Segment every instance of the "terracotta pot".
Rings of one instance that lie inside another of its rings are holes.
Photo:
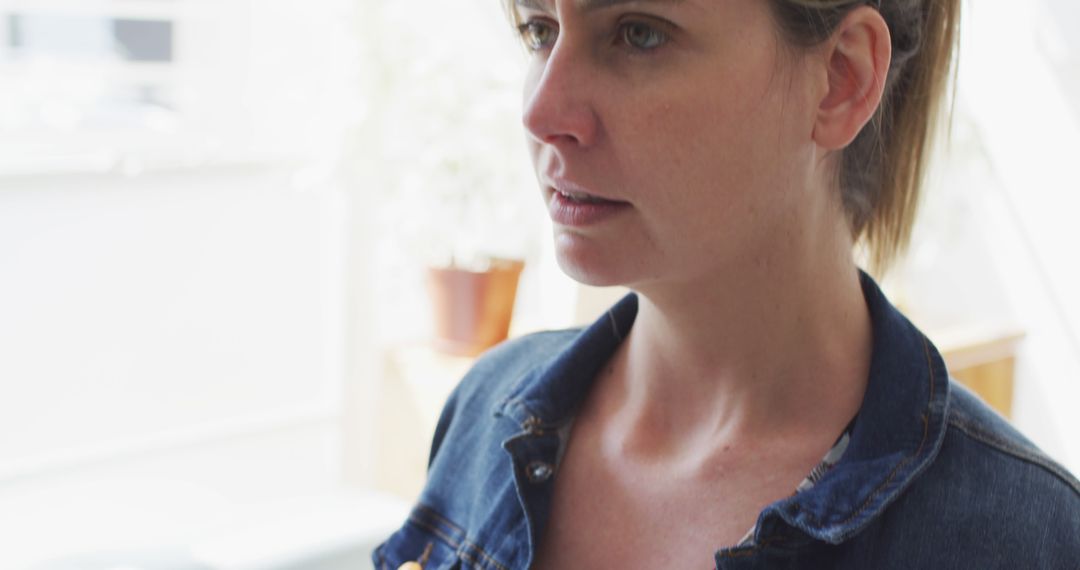
[[[479,272],[453,268],[428,268],[428,289],[432,300],[435,322],[435,344],[437,349],[452,354],[466,356],[475,356],[507,338],[515,300],[519,277],[524,265],[523,261],[498,259],[492,261],[489,271]]]

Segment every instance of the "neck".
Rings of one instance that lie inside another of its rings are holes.
[[[695,456],[732,443],[819,434],[822,442],[837,437],[859,408],[867,380],[872,342],[871,325],[850,248],[850,239],[840,230],[826,240],[792,239],[789,247],[779,249],[778,259],[678,283],[649,284],[638,287],[639,313],[628,337],[614,357],[615,397],[612,412],[626,437],[625,444],[646,454],[670,454],[693,450]]]

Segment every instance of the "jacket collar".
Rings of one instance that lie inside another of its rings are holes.
[[[496,407],[496,414],[512,418],[527,428],[561,429],[572,421],[578,406],[585,398],[594,380],[629,331],[636,317],[638,306],[637,294],[631,293],[626,295],[591,325],[577,333],[570,343],[550,361],[535,368],[524,376],[509,396]]]
[[[880,514],[933,461],[943,441],[949,389],[947,372],[942,357],[928,339],[890,304],[870,275],[860,272],[861,285],[872,322],[873,350],[867,389],[845,453],[840,462],[812,488],[767,506],[760,515],[755,538],[757,544],[784,542],[807,537],[836,545],[856,534]],[[579,332],[555,358],[526,374],[509,396],[496,407],[496,415],[512,418],[529,431],[565,430],[596,377],[634,322],[638,308],[637,296],[631,292],[591,325]]]
[[[764,538],[777,533],[784,536],[781,521],[817,540],[838,544],[856,534],[872,521],[908,487],[934,460],[944,439],[949,388],[948,375],[942,357],[928,339],[887,300],[872,278],[861,272],[861,282],[873,327],[873,349],[867,389],[852,431],[849,445],[840,462],[811,489],[770,505],[760,514],[757,538]]]

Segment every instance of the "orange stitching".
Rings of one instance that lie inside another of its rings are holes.
[[[465,547],[474,549],[478,554],[490,564],[500,570],[509,570],[475,543],[472,542],[467,539],[463,542]]]
[[[413,522],[434,533],[445,540],[451,546],[456,549],[463,548],[470,548],[474,550],[485,560],[499,570],[509,570],[480,547],[466,538],[460,543],[445,534],[442,530],[437,528],[423,520],[415,517],[410,517]],[[450,527],[454,530],[461,534],[467,534],[463,529],[447,519],[436,511],[421,504],[417,509],[423,511],[427,515]],[[480,561],[475,560],[471,561],[475,564],[480,564]]]
[[[425,547],[420,558],[416,562],[422,567],[427,564],[430,557],[434,547],[434,543],[429,541]]]
[[[410,518],[410,521],[423,529],[431,532],[455,549],[457,549],[460,544],[440,529],[427,523],[427,521],[417,520]]]
[[[419,505],[417,510],[422,510],[427,515],[435,519],[439,522],[446,525],[458,533],[465,534],[464,529],[452,522],[433,509],[424,505]]]
[[[1073,479],[1071,479],[1066,471],[1051,460],[1047,463],[1047,458],[1034,454],[1027,450],[1015,446],[1010,442],[992,437],[992,436],[977,429],[978,427],[953,417],[948,424],[978,442],[1019,461],[1022,461],[1048,472],[1075,492],[1080,494],[1080,488]]]
[[[459,552],[459,555],[464,558],[473,565],[476,566],[480,565],[479,562],[466,551],[462,550],[464,551]]]
[[[863,512],[882,490],[884,487],[888,486],[895,477],[898,471],[920,454],[925,444],[928,437],[929,419],[925,410],[921,418],[923,423],[923,435],[918,448],[914,454],[908,456],[895,467],[890,473],[886,480],[871,493],[858,509],[857,509],[848,517],[841,522],[841,524],[846,524]],[[929,383],[930,399],[932,401],[934,394],[934,388],[935,376],[927,339],[923,336],[922,340],[924,347],[924,352],[927,359],[928,368],[930,379]]]

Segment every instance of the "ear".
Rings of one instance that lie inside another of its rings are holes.
[[[880,103],[891,60],[891,38],[887,24],[876,9],[864,6],[849,13],[826,42],[822,52],[824,68],[827,76],[827,91],[820,100],[812,138],[822,147],[831,150],[842,149],[852,142],[867,122],[872,118]]]

